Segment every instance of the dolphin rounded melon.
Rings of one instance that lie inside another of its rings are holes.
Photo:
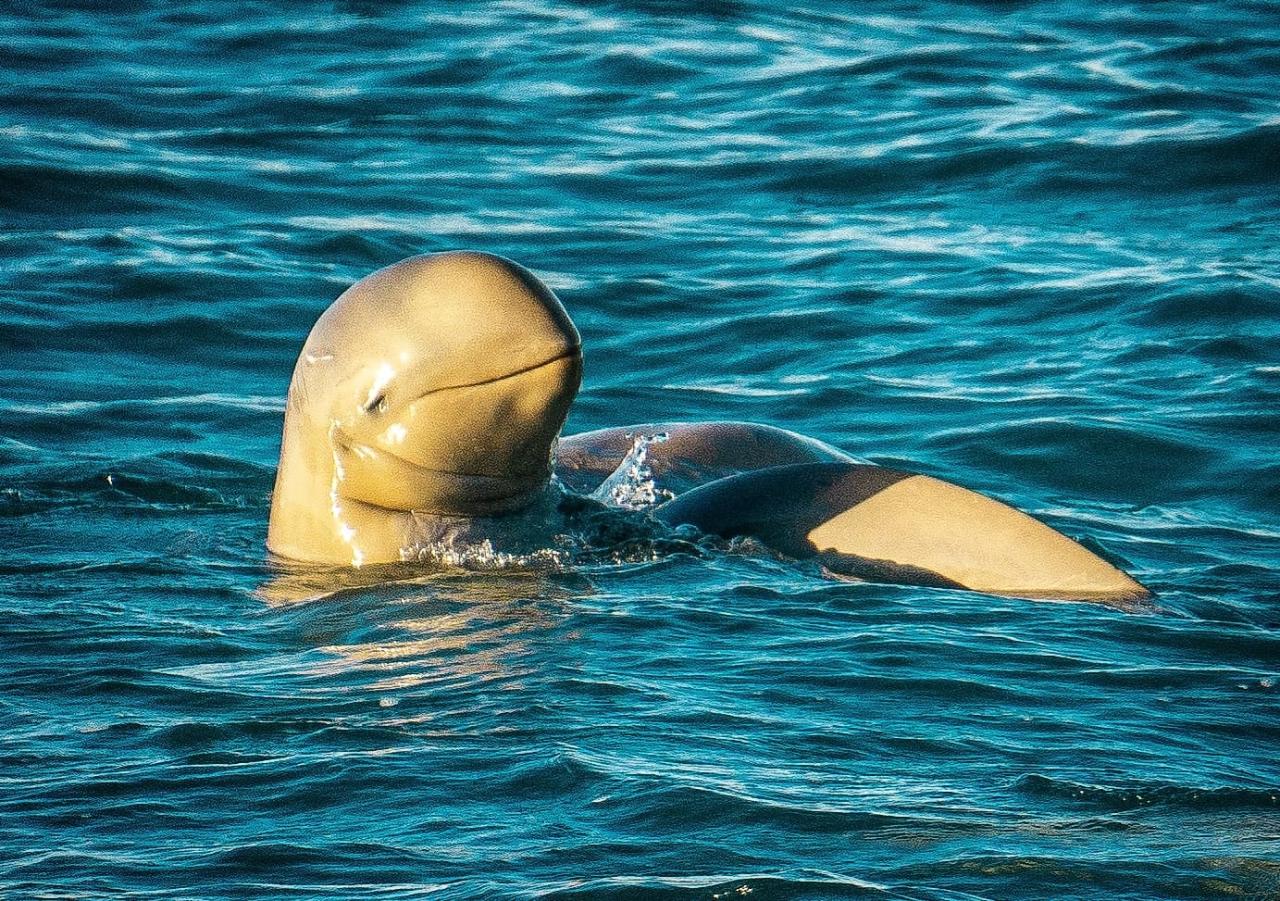
[[[581,379],[581,342],[575,327],[553,293],[523,267],[493,255],[462,252],[414,257],[374,273],[349,288],[317,319],[296,364],[286,406],[281,452],[268,533],[268,547],[278,555],[303,561],[353,565],[400,560],[400,550],[413,543],[417,520],[423,515],[471,517],[496,515],[526,508],[545,490],[551,473],[551,451]]]

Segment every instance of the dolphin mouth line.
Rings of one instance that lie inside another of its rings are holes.
[[[505,374],[469,382],[443,386],[431,389],[413,397],[403,404],[408,406],[434,394],[493,384],[538,370],[563,360],[574,359],[581,359],[581,345],[546,360],[523,367]],[[360,407],[364,412],[370,413],[379,408],[385,400],[385,391],[381,391]]]
[[[334,450],[367,459],[381,457],[387,461],[430,476],[473,481],[493,489],[501,489],[502,499],[496,504],[500,509],[509,503],[522,501],[532,496],[549,482],[551,475],[550,464],[545,470],[505,475],[483,472],[467,472],[425,465],[383,446],[357,437],[336,420],[331,427],[330,437]],[[565,351],[536,363],[494,377],[435,388],[420,394],[405,402],[403,407],[407,407],[429,396],[444,392],[488,385],[519,377],[566,360],[581,360],[581,345],[576,345]],[[470,515],[456,511],[386,508],[359,497],[339,492],[344,499],[384,509],[396,509],[400,512],[423,512],[450,515]]]
[[[529,365],[505,374],[469,382],[450,385],[430,389],[412,398],[403,405],[407,406],[434,394],[461,389],[489,385],[520,376],[549,366],[562,360],[581,359],[581,349],[580,344],[567,351],[540,362]]]

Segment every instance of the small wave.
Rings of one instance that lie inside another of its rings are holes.
[[[1145,324],[1178,328],[1194,327],[1198,330],[1227,326],[1238,328],[1254,323],[1272,325],[1280,316],[1280,297],[1274,292],[1266,292],[1259,288],[1232,287],[1216,290],[1180,290],[1153,298],[1140,314],[1139,320]]]
[[[90,353],[96,359],[106,347],[114,354],[131,354],[165,360],[181,359],[206,363],[216,371],[225,366],[228,359],[238,359],[255,351],[252,345],[265,337],[246,327],[231,325],[223,315],[182,314],[166,318],[155,317],[144,321],[136,318],[102,321],[17,323],[8,330],[4,341],[12,348],[25,350],[48,349]]]
[[[119,411],[126,405],[135,408],[141,406],[210,406],[280,414],[284,412],[286,402],[284,398],[252,395],[236,395],[216,393],[197,394],[148,398],[126,401],[113,400],[101,401],[84,400],[66,401],[50,401],[37,404],[16,402],[0,405],[0,412],[5,412],[52,416],[86,414],[108,415]]]
[[[1204,137],[1169,139],[1159,137],[1128,143],[1093,144],[1082,141],[1052,142],[1019,146],[1001,142],[977,143],[943,152],[912,154],[910,150],[871,157],[811,158],[780,162],[769,172],[758,172],[763,187],[779,192],[865,197],[915,190],[922,184],[940,185],[985,184],[999,176],[1037,196],[1046,191],[1071,192],[1121,190],[1128,193],[1140,190],[1191,192],[1204,189],[1254,187],[1266,191],[1274,188],[1273,161],[1280,152],[1280,126],[1268,125]],[[739,178],[758,173],[744,171]]]
[[[559,797],[568,794],[581,794],[594,792],[603,782],[602,775],[594,771],[573,754],[561,753],[544,754],[540,753],[527,755],[494,779],[494,789],[518,798],[531,799],[543,797]]]
[[[103,168],[30,162],[7,162],[0,165],[0,182],[6,185],[0,208],[16,215],[43,215],[60,217],[69,209],[117,216],[128,211],[151,214],[160,209],[179,210],[191,193],[191,183],[186,175],[150,166],[120,164]]]
[[[1231,786],[1203,787],[1173,784],[1165,782],[1131,783],[1115,786],[1084,783],[1036,774],[1030,774],[1020,779],[1015,788],[1031,797],[1058,799],[1090,805],[1109,810],[1118,811],[1162,805],[1178,809],[1209,811],[1242,811],[1256,809],[1273,810],[1280,809],[1280,786],[1265,788],[1250,788]]]
[[[740,397],[759,398],[801,396],[811,393],[807,388],[768,388],[746,384],[739,382],[730,383],[715,381],[700,381],[683,384],[665,384],[661,386],[663,390],[700,392],[731,395]]]
[[[1189,491],[1199,483],[1205,470],[1215,462],[1215,453],[1207,447],[1151,427],[1083,419],[1040,419],[1011,422],[996,429],[985,427],[980,431],[961,429],[939,432],[930,440],[933,445],[1027,484],[1047,484],[1079,496],[1100,494],[1142,504],[1168,498],[1174,491]]]
[[[140,505],[147,508],[213,511],[259,509],[269,488],[272,469],[235,458],[192,452],[168,452],[140,458],[114,460],[65,458],[51,453],[36,454],[21,461],[24,475],[20,485],[0,490],[0,516],[22,516],[55,508],[86,507],[104,508]]]
[[[649,898],[664,901],[778,901],[797,898],[834,899],[865,899],[869,898],[918,899],[936,898],[941,901],[947,897],[959,901],[961,895],[905,892],[871,881],[828,873],[787,876],[745,873],[736,875],[722,874],[702,876],[617,876],[574,881],[571,885],[552,888],[538,897],[549,899],[597,898],[612,901],[644,901]]]

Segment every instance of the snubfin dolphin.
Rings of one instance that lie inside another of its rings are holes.
[[[282,557],[317,563],[357,566],[414,559],[416,550],[442,537],[531,534],[547,540],[557,524],[551,481],[555,443],[581,379],[580,336],[554,294],[526,269],[496,256],[468,252],[418,256],[374,273],[347,289],[317,321],[300,355],[291,383],[268,535],[269,550]],[[1012,507],[939,479],[863,464],[836,448],[784,430],[746,423],[673,423],[610,429],[562,439],[555,471],[571,490],[589,493],[627,459],[636,438],[663,436],[649,447],[648,464],[664,502],[652,511],[659,520],[723,535],[750,535],[790,557],[816,557],[833,572],[876,581],[953,587],[1014,596],[1063,599],[1131,600],[1148,596],[1146,588],[1071,539]]]
[[[399,561],[403,551],[431,538],[442,517],[470,518],[509,514],[529,507],[545,492],[552,470],[551,451],[582,378],[580,337],[559,301],[537,278],[515,263],[483,253],[446,253],[411,258],[367,276],[348,289],[320,316],[301,351],[290,386],[267,542],[273,554],[302,561],[347,565]]]

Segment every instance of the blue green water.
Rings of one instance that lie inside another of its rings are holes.
[[[3,897],[1172,898],[1280,897],[1280,14],[1273,3],[1038,4],[673,2],[333,3],[311,7],[184,1],[10,4],[0,14],[0,889]],[[585,339],[585,383],[568,431],[663,419],[745,419],[789,427],[879,462],[939,475],[1014,503],[1121,563],[1157,593],[1141,610],[999,599],[958,591],[841,583],[760,552],[671,553],[631,542],[574,566],[489,572],[416,570],[283,606],[263,547],[285,389],[300,344],[316,315],[357,277],[411,254],[466,246],[518,259],[557,290]]]

